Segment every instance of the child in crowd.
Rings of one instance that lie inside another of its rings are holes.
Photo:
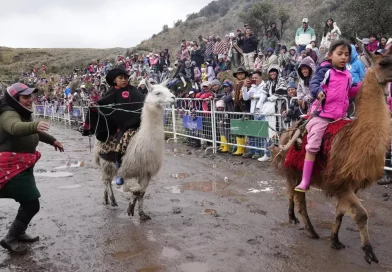
[[[208,77],[206,72],[206,68],[201,68],[201,74],[202,72],[201,78],[201,82],[203,82],[208,81]]]
[[[230,152],[228,143],[230,127],[230,121],[229,117],[227,113],[223,113],[225,110],[225,104],[224,100],[219,100],[216,102],[217,118],[217,126],[220,138],[221,143],[218,152],[221,153],[226,153]]]
[[[288,107],[284,107],[283,111],[282,112],[282,116],[285,118],[283,122],[287,124],[293,122],[298,121],[302,113],[301,114],[300,107],[298,101],[298,99],[293,99],[291,98],[297,97],[297,87],[294,81],[290,81],[288,85],[288,90],[289,102],[290,100]]]
[[[320,101],[315,101],[312,106],[312,112],[316,110],[318,104],[322,102],[323,106],[316,115],[309,122],[306,127],[308,133],[307,138],[308,142],[306,146],[306,154],[303,171],[302,180],[295,190],[301,192],[305,192],[309,189],[315,158],[320,149],[321,144],[324,133],[330,122],[336,120],[346,117],[349,103],[349,97],[354,97],[359,90],[359,86],[352,86],[352,78],[350,73],[346,68],[346,64],[349,62],[352,48],[349,43],[343,40],[339,40],[331,44],[328,54],[328,60],[322,63],[317,69],[316,73],[310,83],[310,88],[313,98],[316,98]]]
[[[298,93],[298,101],[301,108],[301,110],[305,115],[309,110],[311,105],[314,101],[314,99],[311,94],[310,89],[310,81],[316,70],[316,65],[312,58],[310,57],[305,57],[301,62],[298,68],[299,82],[297,93]]]

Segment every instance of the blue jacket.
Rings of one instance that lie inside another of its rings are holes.
[[[351,63],[347,64],[346,66],[347,68],[350,72],[352,76],[353,82],[353,84],[356,84],[363,80],[366,70],[365,72],[365,67],[361,60],[358,58],[358,54],[356,49],[354,45],[351,45]]]
[[[71,92],[71,90],[69,86],[67,86],[64,92],[67,99],[68,96]]]

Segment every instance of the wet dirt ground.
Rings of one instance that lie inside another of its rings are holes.
[[[167,145],[164,165],[158,176],[154,178],[147,191],[145,210],[153,219],[146,222],[140,222],[138,216],[131,218],[125,212],[131,196],[120,188],[114,191],[119,207],[103,206],[103,186],[101,182],[99,169],[93,165],[88,140],[75,131],[56,124],[49,132],[60,140],[66,149],[65,153],[56,153],[52,147],[42,144],[38,148],[44,155],[35,167],[37,184],[41,192],[41,210],[33,220],[29,232],[40,236],[41,240],[31,246],[28,254],[24,256],[11,256],[4,250],[0,249],[0,271],[138,271],[142,272],[173,271],[195,272],[218,271],[226,272],[235,271],[392,271],[392,192],[391,187],[375,186],[359,195],[370,215],[369,226],[371,239],[380,263],[369,265],[364,261],[357,228],[350,217],[344,217],[339,239],[346,245],[346,249],[339,251],[330,248],[329,236],[334,216],[334,200],[327,199],[321,192],[313,189],[307,194],[309,214],[321,240],[312,240],[307,237],[302,224],[292,226],[288,222],[288,206],[284,183],[268,165],[227,155],[205,156],[204,152],[173,143]],[[0,235],[4,236],[19,207],[14,201],[1,199],[0,204]]]

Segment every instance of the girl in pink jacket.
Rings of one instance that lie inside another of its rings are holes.
[[[307,138],[308,142],[306,146],[306,154],[303,171],[302,180],[295,190],[301,192],[305,192],[309,189],[315,158],[320,149],[324,133],[330,122],[340,119],[346,118],[349,104],[349,98],[354,97],[357,93],[359,89],[359,85],[353,87],[351,74],[346,68],[346,63],[349,62],[352,48],[349,43],[343,40],[339,40],[331,44],[326,61],[322,63],[318,68],[310,83],[310,90],[313,97],[319,99],[313,103],[311,112],[314,112],[321,101],[322,104],[318,109],[316,114],[309,122],[306,127],[308,133]]]

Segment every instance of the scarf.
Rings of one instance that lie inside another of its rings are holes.
[[[4,187],[11,179],[27,169],[34,166],[39,159],[40,159],[41,155],[37,150],[35,153],[24,153],[4,152],[0,152],[0,189]]]

